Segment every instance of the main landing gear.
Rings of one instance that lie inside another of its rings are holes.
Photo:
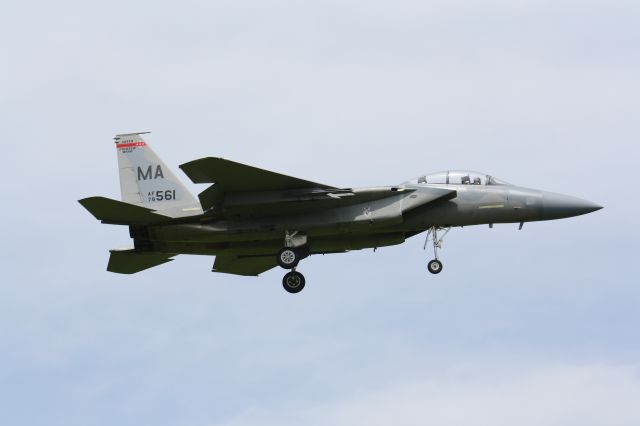
[[[286,291],[290,293],[296,293],[301,292],[305,285],[305,279],[303,274],[294,270],[287,273],[283,278],[283,286]]]
[[[435,258],[429,261],[427,267],[429,272],[433,274],[437,274],[441,272],[443,267],[442,262],[438,259],[438,255],[437,250],[442,248],[443,239],[451,229],[450,227],[445,228],[435,227],[436,226],[429,228],[425,241],[424,248],[425,250],[427,245],[430,239],[433,244]],[[438,231],[443,231],[442,237],[438,237]]]
[[[285,269],[290,270],[283,278],[282,282],[285,290],[290,293],[298,293],[305,287],[305,279],[302,273],[295,270],[300,260],[308,255],[302,247],[306,245],[307,241],[306,235],[298,235],[297,231],[291,232],[285,231],[285,243],[283,248],[277,254],[277,261],[278,265]]]
[[[298,250],[292,247],[286,247],[281,249],[278,253],[277,257],[277,261],[279,266],[285,269],[292,269],[296,267],[299,262],[301,257]]]

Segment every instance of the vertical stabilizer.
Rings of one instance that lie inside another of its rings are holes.
[[[160,211],[174,217],[198,214],[202,212],[199,202],[186,188],[173,173],[145,142],[141,135],[145,133],[117,134],[114,139],[116,144],[122,201]]]

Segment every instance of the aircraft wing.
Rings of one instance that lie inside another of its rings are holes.
[[[221,255],[216,256],[212,271],[216,272],[247,276],[257,276],[262,273],[277,266],[276,256],[230,256]]]
[[[334,187],[293,177],[220,158],[206,157],[183,164],[179,166],[194,183],[214,183],[226,192],[263,191],[286,190],[308,188],[336,189]]]
[[[414,188],[392,187],[380,187],[353,189],[349,188],[338,188],[281,174],[220,158],[209,157],[195,160],[179,166],[194,183],[213,183],[210,187],[203,191],[198,196],[204,211],[231,218],[272,216],[286,214],[297,214],[331,209],[380,201],[384,204],[388,204],[402,192],[415,192]],[[455,191],[433,188],[428,194],[424,191],[407,203],[406,210],[440,199],[455,197]]]
[[[222,158],[206,157],[183,164],[179,166],[188,177],[195,183],[214,183],[198,195],[202,208],[206,211],[215,206],[219,208],[225,201],[226,195],[231,193],[299,191],[338,190],[334,187],[281,174],[228,160]]]

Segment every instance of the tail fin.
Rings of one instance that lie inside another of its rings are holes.
[[[200,204],[195,198],[145,142],[141,135],[149,132],[121,134],[115,136],[115,140],[117,151],[122,201],[159,211],[163,211],[171,216],[184,216],[198,214],[202,212]]]

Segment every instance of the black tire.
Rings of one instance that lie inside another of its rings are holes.
[[[437,274],[441,272],[443,267],[442,263],[438,260],[434,259],[428,262],[428,269],[430,273],[435,274]]]
[[[299,293],[304,288],[305,284],[305,279],[303,275],[299,272],[295,271],[288,272],[283,278],[283,286],[286,291],[290,293]]]
[[[285,269],[292,269],[296,267],[299,262],[301,257],[299,253],[295,248],[285,247],[280,250],[277,255],[277,262],[279,266]]]

